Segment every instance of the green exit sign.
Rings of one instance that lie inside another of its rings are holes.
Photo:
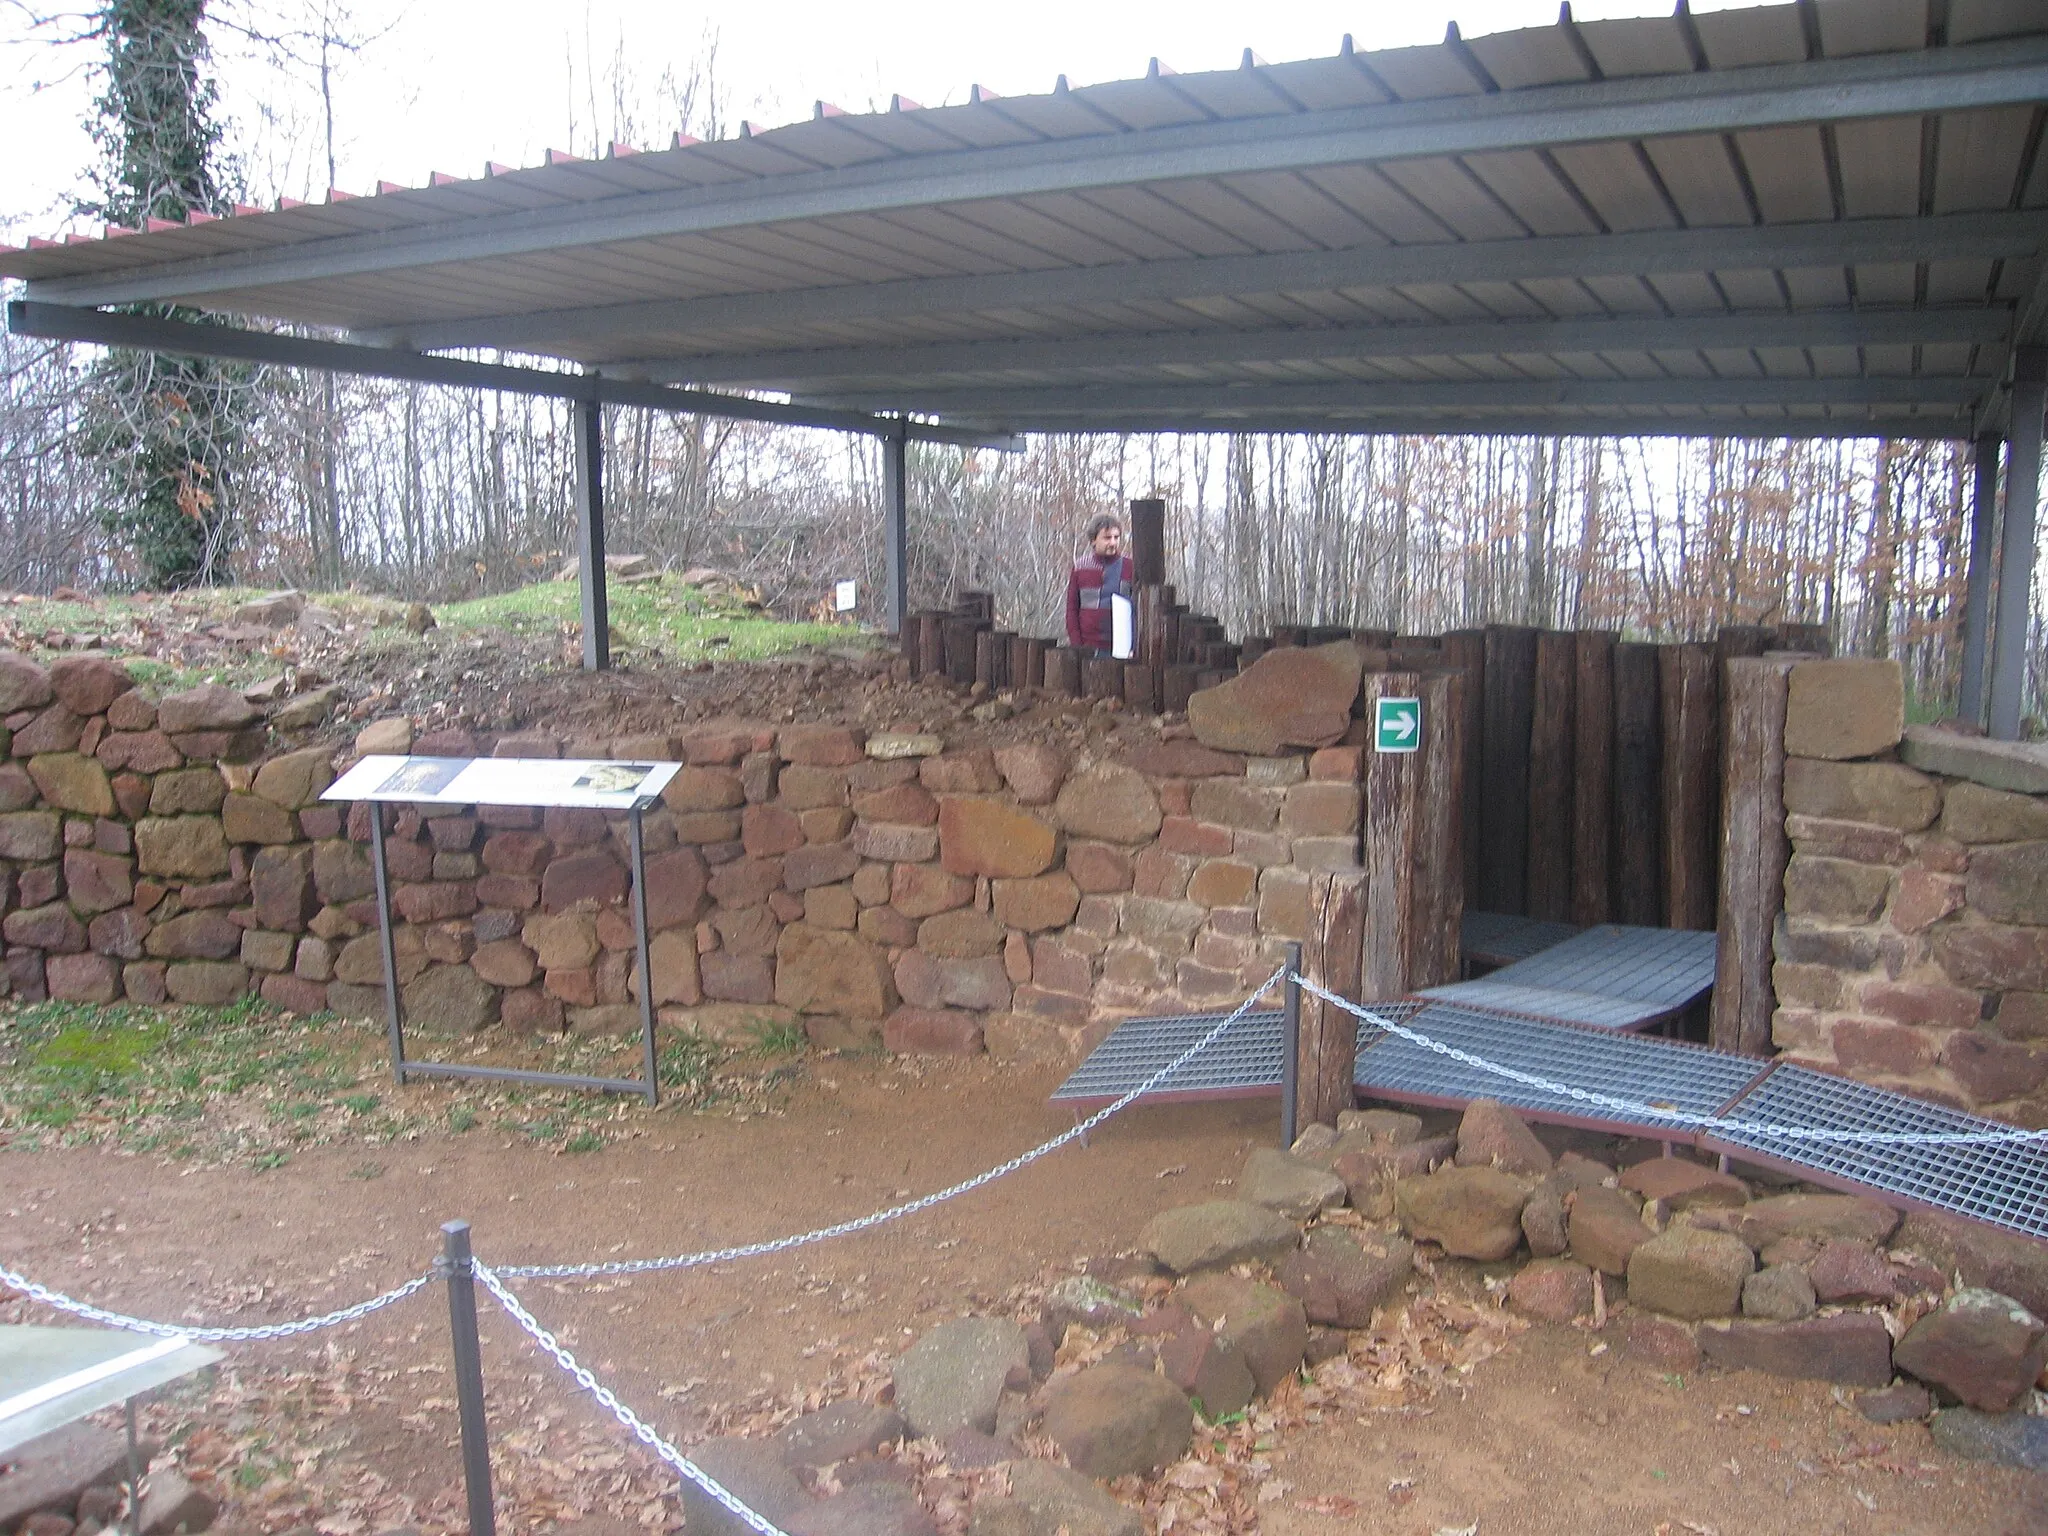
[[[1402,753],[1418,751],[1421,740],[1422,710],[1419,698],[1382,697],[1376,701],[1375,728],[1375,749],[1382,753]]]

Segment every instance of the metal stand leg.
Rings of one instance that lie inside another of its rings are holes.
[[[140,1520],[142,1496],[141,1480],[142,1476],[137,1431],[137,1423],[134,1398],[130,1397],[124,1403],[126,1442],[126,1454],[130,1501],[129,1520],[130,1536],[140,1536],[141,1528]]]
[[[470,1243],[470,1226],[465,1220],[444,1223],[444,1251],[437,1264],[447,1285],[470,1536],[495,1536],[495,1515]]]
[[[658,1106],[659,1098],[655,1003],[652,996],[650,945],[648,927],[642,808],[637,803],[629,812],[631,869],[643,1038],[643,1060],[646,1083],[645,1097],[650,1107]]]
[[[390,1054],[395,1081],[402,1086],[407,1080],[402,1029],[402,1008],[397,975],[382,805],[373,801],[369,806],[372,834],[373,870],[379,921],[383,972],[386,995]]]
[[[1281,1144],[1283,1150],[1291,1148],[1298,1136],[1297,1110],[1300,1040],[1301,990],[1299,976],[1303,950],[1299,942],[1287,945],[1287,974],[1283,986],[1283,1054]]]

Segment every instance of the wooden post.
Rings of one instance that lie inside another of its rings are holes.
[[[1036,638],[1020,638],[1019,645],[1020,662],[1013,662],[1013,666],[1020,668],[1017,678],[1018,686],[1044,688],[1046,680],[1045,662],[1050,642]]]
[[[1463,630],[1444,635],[1441,649],[1445,664],[1459,669],[1466,680],[1461,697],[1462,804],[1461,835],[1464,904],[1480,906],[1481,872],[1484,714],[1485,708],[1485,639],[1483,630]]]
[[[1113,658],[1090,656],[1082,661],[1082,683],[1085,696],[1092,699],[1121,698],[1123,663]]]
[[[1663,723],[1663,785],[1665,922],[1668,927],[1707,930],[1715,927],[1718,883],[1715,872],[1718,837],[1719,743],[1718,696],[1714,648],[1703,643],[1659,646],[1660,688]]]
[[[1461,963],[1460,929],[1464,903],[1464,694],[1469,678],[1459,670],[1435,669],[1421,675],[1418,695],[1422,702],[1422,739],[1420,743],[1414,898],[1411,990],[1458,981]]]
[[[1362,972],[1363,1000],[1384,1000],[1401,997],[1413,989],[1415,970],[1418,840],[1421,818],[1417,804],[1423,773],[1423,753],[1373,753],[1365,756],[1362,855],[1365,877],[1365,949]],[[1417,674],[1392,672],[1365,676],[1361,684],[1368,694],[1368,720],[1378,697],[1418,697],[1421,680]]]
[[[1784,877],[1789,855],[1783,796],[1786,706],[1791,658],[1735,659],[1727,664],[1723,796],[1725,828],[1721,873],[1717,968],[1710,1023],[1710,1045],[1750,1055],[1769,1055],[1772,1049],[1773,977],[1773,930],[1784,899]]]
[[[1572,908],[1573,874],[1576,641],[1570,632],[1544,631],[1537,635],[1529,760],[1529,793],[1526,888],[1527,910],[1530,916],[1549,921],[1567,921]]]
[[[1662,925],[1662,738],[1658,646],[1623,642],[1616,647],[1614,662],[1614,805],[1610,846],[1613,876],[1613,915],[1620,923],[1653,927]]]
[[[942,675],[944,671],[944,630],[946,615],[928,609],[917,616],[917,649],[916,676],[929,677]]]
[[[1189,697],[1199,686],[1200,667],[1187,663],[1175,663],[1165,668],[1162,704],[1167,713],[1180,713],[1186,710]]]
[[[1571,921],[1584,927],[1604,923],[1611,917],[1611,820],[1615,739],[1614,664],[1617,635],[1606,631],[1583,631],[1575,636],[1575,706],[1573,787],[1573,865]]]
[[[1005,648],[997,634],[982,628],[975,633],[973,682],[988,692],[993,693],[999,685],[996,668],[998,651]]]
[[[1142,498],[1129,501],[1128,551],[1131,580],[1133,587],[1157,586],[1165,582],[1166,559],[1164,525],[1166,504],[1162,498]]]
[[[1833,656],[1833,644],[1827,625],[1812,623],[1785,623],[1778,626],[1775,649],[1800,652],[1826,657]]]
[[[976,620],[955,614],[947,617],[944,623],[944,669],[947,680],[962,687],[974,682],[974,673],[978,630]]]
[[[1482,768],[1480,888],[1478,906],[1485,911],[1518,915],[1526,912],[1526,890],[1530,755],[1537,630],[1518,626],[1489,626],[1485,633],[1485,700]]]
[[[1132,709],[1155,715],[1160,711],[1158,670],[1142,661],[1122,662],[1122,697]]]
[[[1365,940],[1365,877],[1357,872],[1318,872],[1310,876],[1308,937],[1303,949],[1303,974],[1337,995],[1355,999],[1361,996],[1361,963]],[[1310,994],[1302,998],[1296,1108],[1297,1128],[1314,1123],[1334,1125],[1339,1112],[1353,1107],[1358,1022],[1353,1015]]]
[[[1079,696],[1081,691],[1081,657],[1079,652],[1069,647],[1060,647],[1045,653],[1045,684],[1047,691],[1055,697],[1074,698]]]

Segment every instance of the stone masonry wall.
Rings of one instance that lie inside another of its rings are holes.
[[[1890,662],[1839,660],[1802,663],[1792,673],[1786,731],[1785,807],[1792,852],[1776,938],[1774,1041],[1791,1058],[2028,1126],[2048,1126],[2048,748],[1991,742],[1934,727],[1903,727],[1899,668]]]
[[[377,721],[348,749],[301,745],[320,713],[288,705],[271,716],[217,684],[153,700],[104,657],[67,657],[46,670],[19,656],[0,656],[0,708],[10,760],[0,765],[0,905],[6,988],[18,997],[220,1003],[252,991],[287,1009],[380,1017],[384,1002],[368,844],[370,807],[321,804],[319,795],[359,752],[661,758],[687,763],[645,824],[653,986],[665,1023],[688,1027],[766,1009],[793,1011],[819,1043],[944,1051],[1074,1049],[1100,1015],[1156,1005],[1234,1000],[1272,971],[1285,940],[1306,936],[1310,871],[1357,866],[1360,749],[1247,759],[1170,733],[1119,757],[1078,761],[1054,741],[946,752],[936,737],[874,736],[840,725],[707,724],[673,737],[565,741],[540,733],[481,740],[456,731],[415,738],[405,720]],[[455,1030],[626,1032],[639,1026],[624,817],[589,811],[386,807],[398,969],[409,1019]]]

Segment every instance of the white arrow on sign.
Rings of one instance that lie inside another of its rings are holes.
[[[1391,732],[1395,740],[1404,742],[1415,735],[1418,724],[1417,716],[1406,711],[1397,711],[1392,713],[1390,722]]]

